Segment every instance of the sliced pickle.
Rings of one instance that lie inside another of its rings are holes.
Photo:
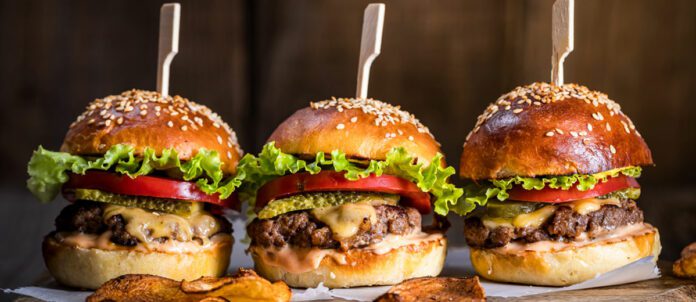
[[[598,197],[596,198],[602,199],[617,198],[623,200],[628,199],[635,200],[639,198],[641,194],[641,189],[639,188],[628,188],[626,189],[612,192],[608,194]]]
[[[497,201],[489,201],[486,205],[486,216],[502,218],[512,218],[522,214],[530,213],[542,207],[545,204],[529,202]]]
[[[396,205],[399,199],[398,195],[378,193],[354,192],[315,192],[296,195],[272,201],[258,213],[259,219],[268,219],[286,213],[294,211],[311,209],[336,206],[347,203],[369,203],[375,205],[387,204]]]
[[[202,210],[203,205],[199,202],[193,202],[180,200],[141,196],[134,196],[111,193],[92,189],[74,189],[75,199],[93,201],[128,207],[135,207],[150,210],[174,214],[185,217],[191,214]]]

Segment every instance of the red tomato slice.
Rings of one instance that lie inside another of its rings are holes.
[[[220,199],[218,193],[209,195],[200,190],[195,183],[191,182],[151,176],[139,176],[135,178],[131,178],[125,175],[107,172],[95,171],[88,171],[84,175],[76,174],[71,174],[68,182],[63,185],[64,194],[68,200],[75,199],[68,194],[65,189],[94,189],[112,193],[136,196],[144,196],[162,198],[204,202],[223,207],[239,210],[240,206],[235,194],[226,199]]]
[[[267,204],[273,200],[307,192],[345,191],[378,192],[401,195],[402,199],[401,203],[407,206],[413,207],[423,214],[427,214],[431,212],[430,198],[430,194],[422,191],[414,183],[399,177],[388,175],[377,176],[373,175],[353,181],[345,178],[343,172],[329,171],[322,171],[317,174],[303,173],[299,173],[283,176],[273,180],[262,186],[258,191],[256,201],[256,210],[259,211]]]
[[[519,186],[515,187],[508,191],[510,200],[536,202],[559,203],[595,197],[605,195],[612,192],[628,188],[641,188],[635,178],[622,175],[621,176],[608,178],[605,182],[598,182],[593,189],[585,191],[581,191],[574,187],[567,190],[547,188],[540,190],[526,190]]]

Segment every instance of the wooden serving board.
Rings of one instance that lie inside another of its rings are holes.
[[[516,298],[509,298],[489,297],[487,301],[599,301],[649,301],[653,302],[662,301],[696,301],[696,280],[683,279],[672,276],[672,262],[660,261],[659,264],[662,274],[662,278],[621,285],[581,290],[557,292]]]

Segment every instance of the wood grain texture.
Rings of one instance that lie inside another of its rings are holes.
[[[172,65],[171,92],[210,106],[235,128],[245,151],[256,152],[280,122],[313,100],[353,95],[363,9],[370,1],[257,0],[187,0],[182,2],[180,51]],[[150,88],[156,76],[158,17],[161,1],[111,0],[100,1],[74,0],[67,2],[32,0],[0,0],[0,123],[1,186],[15,193],[24,189],[27,159],[39,144],[57,150],[70,123],[92,99],[132,88]],[[682,247],[695,240],[696,156],[696,124],[692,117],[696,107],[696,0],[581,0],[575,6],[575,49],[565,62],[565,82],[576,82],[606,93],[622,105],[652,149],[656,167],[645,169],[641,182],[644,196],[638,201],[648,220],[661,229],[665,258],[674,260]],[[370,96],[399,105],[413,113],[427,125],[442,144],[450,164],[457,166],[463,140],[487,104],[518,85],[548,80],[552,0],[521,1],[517,0],[388,0],[381,57],[371,70]],[[23,267],[42,268],[41,263],[33,263],[26,255],[38,255],[38,243],[46,230],[24,221],[42,218],[41,227],[50,226],[60,206],[43,206],[22,194],[22,198],[2,199],[5,222],[0,227],[22,225],[21,234],[0,234],[17,243],[15,251],[0,246],[0,255],[18,255],[0,266],[0,274],[15,274],[15,278],[0,278],[3,284],[15,284],[36,271],[23,272]],[[452,217],[451,241],[462,244],[460,219]]]

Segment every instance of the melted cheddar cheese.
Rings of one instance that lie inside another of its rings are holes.
[[[104,220],[108,220],[111,216],[121,215],[126,222],[125,228],[128,233],[136,238],[142,243],[146,245],[156,243],[154,239],[167,237],[173,240],[184,242],[190,241],[196,238],[200,239],[204,242],[207,242],[211,236],[220,231],[220,223],[210,214],[202,210],[193,212],[187,217],[171,214],[149,211],[139,208],[132,208],[114,205],[108,205],[104,211]]]

